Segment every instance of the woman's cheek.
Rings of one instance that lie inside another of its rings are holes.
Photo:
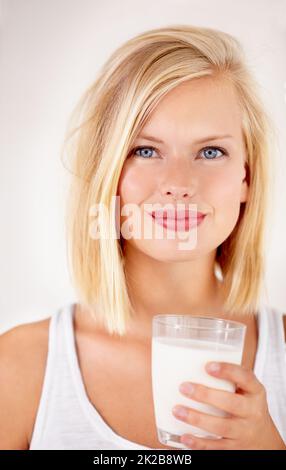
[[[151,198],[154,193],[156,185],[155,186],[154,178],[149,170],[143,166],[132,164],[128,165],[126,164],[122,171],[118,187],[118,193],[120,196],[121,201],[121,205],[128,203],[141,204],[148,200],[148,198]]]
[[[241,206],[240,200],[241,194],[241,182],[235,174],[229,172],[224,174],[221,178],[216,178],[213,182],[208,184],[205,194],[205,202],[212,206],[214,221],[216,227],[221,227],[221,235],[222,239],[226,239],[235,227],[238,220]]]

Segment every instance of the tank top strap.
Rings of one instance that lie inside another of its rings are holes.
[[[51,339],[50,343],[51,349],[51,354],[53,358],[53,351],[55,351],[55,357],[57,364],[61,364],[62,367],[66,367],[70,359],[70,346],[71,336],[70,331],[73,327],[73,316],[74,312],[75,304],[71,302],[65,305],[58,309],[51,319],[50,331]]]
[[[286,356],[284,332],[283,321],[283,314],[281,310],[277,308],[266,306],[264,313],[266,315],[267,323],[267,347],[262,377],[262,381],[265,386],[267,393],[267,400],[270,412],[279,431],[285,442],[286,442]]]
[[[37,447],[38,443],[45,441],[44,434],[48,427],[48,423],[50,419],[55,417],[56,410],[62,406],[62,401],[67,400],[67,392],[72,393],[73,389],[70,373],[68,340],[68,328],[73,316],[74,303],[69,303],[59,308],[50,318],[48,338],[48,349],[42,389],[40,400],[35,421],[30,445],[30,449]]]
[[[48,355],[46,367],[46,373],[48,385],[51,380],[53,380],[56,372],[61,373],[64,369],[65,371],[68,364],[68,358],[69,350],[68,343],[69,339],[68,334],[70,325],[72,321],[74,308],[74,303],[68,303],[57,310],[51,317],[49,327],[49,334]],[[50,374],[52,370],[52,377]]]
[[[285,352],[286,354],[285,345],[284,327],[283,320],[283,313],[280,309],[268,306],[266,309],[267,318],[268,326],[269,345],[268,356],[271,361],[275,358],[275,362],[273,365],[273,369],[277,368],[277,374],[283,371],[285,372],[286,361]]]

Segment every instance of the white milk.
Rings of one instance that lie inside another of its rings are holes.
[[[152,381],[153,397],[157,429],[179,436],[185,433],[189,433],[201,437],[211,437],[216,438],[220,437],[190,425],[181,421],[172,414],[172,408],[179,404],[211,414],[219,416],[226,416],[225,412],[207,404],[200,403],[185,396],[179,391],[179,387],[182,382],[190,382],[202,384],[210,387],[235,392],[235,385],[231,382],[213,377],[206,372],[205,367],[206,363],[212,361],[226,362],[238,364],[241,364],[242,354],[242,346],[234,347],[234,346],[193,339],[163,337],[160,338],[152,337]]]

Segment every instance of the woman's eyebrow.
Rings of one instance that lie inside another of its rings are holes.
[[[235,137],[233,136],[228,134],[226,135],[212,135],[204,137],[195,141],[194,140],[194,144],[207,142],[209,141],[225,139],[232,139]],[[142,134],[137,136],[136,140],[139,139],[144,139],[152,141],[159,143],[164,144],[164,141],[157,138],[153,136],[145,135]]]

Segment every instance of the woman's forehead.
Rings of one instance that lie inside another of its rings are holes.
[[[193,140],[200,140],[211,135],[231,135],[235,138],[241,138],[241,110],[237,96],[233,86],[222,80],[209,80],[204,77],[198,80],[190,81],[179,85],[163,97],[146,121],[145,124],[136,137],[151,136],[163,141],[168,138],[178,137],[180,140],[191,136]]]

